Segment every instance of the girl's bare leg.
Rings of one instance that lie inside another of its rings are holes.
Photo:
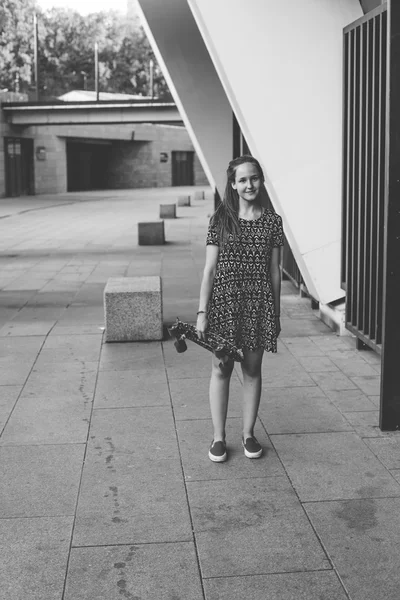
[[[226,364],[223,372],[219,367],[220,360],[213,355],[212,362],[212,370],[209,391],[211,415],[214,429],[214,441],[225,441],[225,426],[226,422],[229,396],[229,388],[231,375],[233,370],[234,362],[230,361]]]
[[[243,435],[244,439],[253,436],[254,432],[254,428],[257,417],[260,402],[262,378],[261,373],[261,368],[264,351],[263,348],[254,351],[244,350],[244,362],[241,363],[243,376]]]

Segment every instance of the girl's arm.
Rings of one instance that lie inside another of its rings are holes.
[[[198,314],[196,328],[200,338],[204,339],[208,323],[207,314],[207,308],[211,295],[215,275],[219,252],[219,246],[213,245],[206,245],[206,258],[202,281],[200,289],[199,307],[198,311],[205,311]]]
[[[280,306],[281,284],[280,256],[280,247],[273,247],[272,252],[270,266],[271,280],[275,311],[277,332],[278,336],[281,330],[279,316],[280,318]]]

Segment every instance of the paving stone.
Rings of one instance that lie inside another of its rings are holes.
[[[73,517],[60,517],[56,517],[0,519],[0,577],[1,583],[0,600],[20,600],[24,598],[39,600],[48,600],[52,598],[62,598],[73,521]]]
[[[43,390],[42,394],[30,397],[24,396],[20,398],[0,439],[0,445],[33,444],[67,444],[86,443],[91,411],[91,403],[75,396],[64,396],[56,395],[49,397],[44,396],[47,391]]]
[[[344,416],[361,438],[385,437],[398,435],[398,433],[381,431],[379,427],[379,411],[375,410],[374,411],[360,412],[347,412]]]
[[[332,358],[332,362],[345,374],[350,377],[359,376],[371,376],[376,377],[376,373],[375,369],[360,357],[351,359],[347,358]]]
[[[109,449],[108,454],[112,455],[116,452],[126,453],[129,455],[133,453],[136,459],[147,460],[179,459],[179,454],[177,446],[175,429],[171,407],[140,407],[94,410],[91,425],[91,439],[96,441],[95,446],[101,446],[105,443]]]
[[[28,300],[36,295],[30,291],[25,291],[15,292],[2,290],[0,296],[0,306],[3,307],[16,308],[20,308],[26,304]]]
[[[342,413],[361,411],[373,411],[377,408],[374,403],[358,389],[352,390],[343,390],[339,391],[333,390],[325,390],[325,394]]]
[[[3,326],[0,330],[0,337],[19,336],[23,337],[26,336],[39,336],[47,335],[55,325],[56,321],[49,321],[23,322],[19,322],[11,321]]]
[[[191,379],[176,379],[169,382],[171,397],[176,420],[206,419],[210,419],[209,392],[209,378],[197,378]],[[242,417],[242,401],[243,389],[241,384],[237,377],[233,374],[231,378],[230,388],[229,411],[230,417]]]
[[[42,363],[38,360],[34,368],[31,373],[22,393],[21,397],[40,396],[44,396],[49,397],[54,396],[75,398],[80,399],[83,404],[92,403],[96,380],[96,372],[93,368],[93,363],[78,362],[72,363],[52,363],[50,369],[48,363]]]
[[[21,391],[21,386],[0,386],[0,433],[3,428],[16,402]]]
[[[282,331],[282,335],[283,339],[295,336],[303,336],[308,337],[311,335],[321,334],[322,335],[331,330],[321,321],[314,318],[302,319],[299,320],[282,317],[281,319]]]
[[[315,385],[314,381],[310,377],[310,376],[294,357],[287,355],[280,356],[277,354],[266,353],[262,366],[262,384],[263,388],[274,388],[283,387],[287,388],[292,387],[311,386]]]
[[[376,408],[380,408],[380,402],[381,400],[380,395],[371,395],[373,396],[368,396],[369,399],[373,404]]]
[[[312,501],[356,498],[396,496],[400,496],[400,488],[382,465],[355,433],[347,432],[338,433],[283,435],[272,435],[271,439],[296,491],[303,502]]]
[[[299,571],[331,569],[331,565],[324,552],[317,537],[313,531],[295,494],[285,478],[249,479],[244,486],[242,481],[196,482],[188,484],[188,489],[193,518],[195,535],[203,577],[207,578],[270,573],[288,571]]]
[[[170,476],[161,477],[159,472],[152,473],[151,478],[147,472],[147,477],[138,477],[138,469],[127,468],[126,473],[117,471],[112,485],[97,482],[103,477],[100,469],[97,474],[97,481],[91,479],[83,480],[76,517],[73,542],[78,546],[138,543],[153,543],[187,541],[192,539],[191,526],[184,484]]]
[[[170,406],[170,398],[165,370],[153,372],[151,371],[100,371],[96,387],[96,392],[94,406],[98,408],[128,407],[137,406]]]
[[[259,415],[266,429],[268,434],[289,433],[323,432],[332,431],[344,431],[352,429],[346,420],[319,388],[315,387],[271,388],[266,391],[260,404]]]
[[[395,470],[391,470],[390,472],[392,475],[399,483],[400,485],[400,469],[393,469]]]
[[[383,499],[369,498],[370,499],[305,504],[305,508],[324,546],[331,557],[340,576],[352,600],[376,600],[381,598],[387,600],[398,600],[399,589],[400,556],[396,550],[400,534],[400,521],[393,515],[398,515],[400,510],[400,498],[387,498]]]
[[[362,356],[364,360],[373,366],[377,369],[380,370],[381,364],[381,356],[377,353],[371,350],[363,350],[362,352]]]
[[[66,335],[66,336],[77,335],[97,335],[102,336],[104,332],[104,327],[97,325],[99,324],[77,325],[64,325],[57,323],[52,330],[48,337]]]
[[[88,599],[105,600],[120,600],[121,598],[146,600],[167,599],[204,600],[193,542],[186,543],[116,546],[97,548],[72,548],[66,585],[65,600],[84,600]]]
[[[76,445],[67,445],[21,446],[6,446],[0,447],[0,514],[4,518],[20,517],[74,515],[84,451],[84,444]]]
[[[345,352],[350,350],[355,351],[355,336],[339,336],[331,332],[326,335],[317,336],[311,335],[309,336],[312,341],[327,355],[332,356],[332,352]]]
[[[368,438],[364,440],[366,444],[383,464],[386,468],[391,470],[396,469],[400,469],[400,433],[391,432],[390,437],[378,438]]]
[[[107,344],[103,344],[101,352],[100,365],[99,370],[113,370],[117,371],[126,370],[132,371],[135,370],[152,370],[155,372],[164,368],[164,364],[161,345],[160,342],[137,342],[135,343]]]
[[[160,407],[147,408],[121,409],[110,410],[104,409],[95,411],[92,422],[90,444],[86,458],[78,507],[74,541],[75,545],[86,545],[122,543],[137,543],[186,540],[191,539],[191,529],[171,409]]]
[[[337,367],[328,357],[322,356],[298,356],[298,360],[304,369],[308,372],[323,372],[338,371]]]
[[[344,600],[348,598],[336,574],[331,571],[319,571],[319,572],[285,573],[239,577],[219,577],[204,580],[204,585],[206,600],[242,600],[247,597],[254,600]]]
[[[212,361],[211,354],[204,350],[208,355],[208,364],[204,363],[199,364],[196,359],[196,355],[192,356],[186,352],[182,356],[181,362],[174,366],[166,366],[167,373],[169,381],[178,380],[198,378],[202,378],[210,381]]]
[[[33,366],[36,356],[28,351],[24,354],[14,355],[10,354],[10,356],[4,358],[0,356],[0,386],[20,386],[24,384]]]
[[[380,395],[380,377],[377,375],[373,376],[352,376],[351,379],[366,395]]]
[[[238,479],[284,475],[284,471],[278,458],[267,436],[258,423],[256,425],[255,434],[263,448],[263,456],[256,460],[250,460],[244,456],[241,440],[242,432],[242,419],[232,418],[227,417],[227,437],[228,459],[225,463],[213,463],[208,457],[208,452],[212,439],[212,424],[211,419],[205,420],[181,421],[177,423],[177,431],[185,478],[187,481],[227,479]]]
[[[1,341],[0,348],[0,359],[3,358],[9,359],[11,357],[14,361],[16,357],[24,362],[28,356],[29,357],[34,356],[35,358],[43,343],[46,337],[42,336],[34,336],[30,337],[25,337],[7,338]]]
[[[351,379],[339,371],[337,372],[330,372],[310,373],[313,380],[321,389],[325,391],[330,390],[345,390],[356,389],[356,386]]]

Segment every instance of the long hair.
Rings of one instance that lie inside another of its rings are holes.
[[[234,239],[240,234],[239,216],[239,196],[237,190],[231,186],[235,181],[236,170],[240,165],[248,163],[252,164],[256,167],[261,180],[264,182],[264,175],[260,163],[252,155],[243,155],[234,159],[229,163],[227,171],[227,181],[223,199],[212,216],[211,220],[211,224],[217,228],[219,232],[220,241],[223,246],[227,242],[228,236],[233,235]],[[256,198],[256,203],[260,206],[260,194]]]

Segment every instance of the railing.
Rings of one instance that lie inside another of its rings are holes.
[[[344,29],[343,164],[342,247],[342,263],[341,267],[342,287],[346,292],[346,328],[356,335],[358,341],[369,346],[380,353],[382,338],[383,235],[385,148],[387,8],[386,3]]]
[[[294,284],[298,289],[304,288],[304,281],[302,277],[296,261],[286,238],[284,236],[284,245],[281,254],[281,265],[282,271],[284,278],[289,278]]]

